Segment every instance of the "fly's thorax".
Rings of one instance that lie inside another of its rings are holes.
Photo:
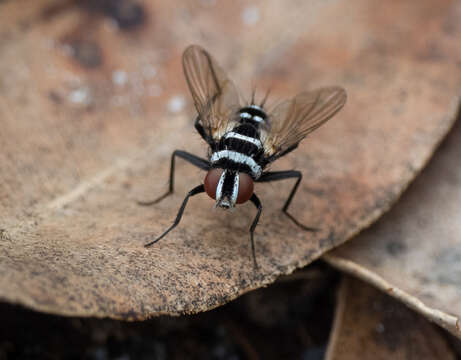
[[[253,179],[247,173],[234,171],[227,169],[217,168],[213,168],[206,175],[204,183],[206,193],[212,198],[216,200],[216,206],[226,209],[233,208],[237,204],[243,203],[249,200],[253,193],[253,186],[254,188]]]

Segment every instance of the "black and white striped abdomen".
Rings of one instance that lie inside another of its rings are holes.
[[[263,152],[262,144],[259,135],[258,127],[248,123],[244,123],[235,127],[230,131],[224,134],[219,143],[217,151],[212,154],[210,160],[214,167],[218,167],[238,172],[244,172],[249,174],[255,179],[259,178],[262,172],[262,168],[258,161]]]
[[[253,104],[248,106],[241,109],[240,108],[239,114],[240,120],[242,123],[247,122],[253,123],[254,125],[258,126],[265,122],[267,115],[262,108],[256,105]]]

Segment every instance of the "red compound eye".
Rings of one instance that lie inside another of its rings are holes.
[[[237,200],[236,202],[239,204],[243,203],[249,200],[253,194],[254,186],[253,180],[248,174],[244,173],[239,173],[239,190]]]
[[[254,185],[253,180],[248,174],[244,173],[239,173],[239,189],[236,203],[240,204],[245,202],[249,200],[253,193]],[[207,174],[204,181],[204,185],[206,193],[212,198],[216,200],[216,191],[218,184],[220,178],[224,170],[222,169],[216,168],[210,170]]]
[[[213,199],[216,199],[216,189],[220,178],[224,170],[223,169],[215,168],[216,169],[211,169],[207,174],[204,181],[204,185],[206,193]]]

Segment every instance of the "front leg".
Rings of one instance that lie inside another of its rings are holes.
[[[294,223],[303,229],[307,231],[317,231],[318,229],[306,226],[302,224],[297,220],[288,212],[288,208],[297,190],[302,179],[302,174],[300,171],[292,170],[286,171],[279,171],[269,172],[263,173],[261,177],[255,181],[258,182],[267,182],[283,180],[292,178],[296,178],[297,180],[289,195],[289,196],[284,205],[282,210]]]
[[[254,265],[254,268],[257,269],[258,265],[256,259],[254,240],[254,232],[257,225],[259,221],[260,216],[262,212],[262,205],[259,199],[256,194],[253,193],[253,194],[250,199],[250,201],[254,204],[257,209],[257,213],[254,219],[250,228],[250,238],[252,253]]]
[[[202,184],[198,186],[189,191],[189,192],[184,199],[182,204],[178,212],[175,220],[171,226],[162,234],[152,241],[151,241],[143,246],[148,247],[149,247],[157,242],[165,236],[178,225],[181,219],[189,199],[191,197],[201,193],[205,192],[205,189],[203,184]]]
[[[209,161],[201,158],[197,156],[181,150],[175,150],[172,155],[171,160],[170,171],[169,184],[169,188],[167,192],[158,198],[148,201],[138,201],[138,205],[149,206],[158,203],[166,197],[172,194],[174,190],[174,184],[175,162],[175,156],[179,157],[185,160],[195,166],[203,170],[207,171],[211,168]]]

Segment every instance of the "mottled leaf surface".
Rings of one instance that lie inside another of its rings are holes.
[[[203,311],[220,305],[249,290],[268,284],[280,275],[290,273],[347,240],[387,210],[423,166],[453,123],[461,84],[459,2],[422,0],[416,3],[365,1],[254,2],[225,2],[101,1],[87,2],[39,0],[22,2],[8,1],[0,3],[0,238],[0,298],[57,314],[142,319],[153,315]],[[180,56],[185,46],[196,42],[210,51],[249,98],[252,86],[257,84],[257,98],[262,98],[267,88],[272,88],[269,106],[300,91],[328,85],[340,85],[348,91],[348,104],[334,119],[311,135],[296,151],[272,166],[272,170],[300,169],[305,176],[290,210],[301,222],[321,230],[315,233],[303,232],[279,211],[293,184],[289,181],[255,187],[265,207],[255,237],[259,271],[253,270],[248,230],[256,209],[246,203],[231,214],[213,210],[213,201],[203,196],[191,199],[180,226],[156,245],[146,250],[143,245],[170,225],[187,190],[203,181],[204,173],[178,160],[176,194],[150,208],[138,206],[136,200],[152,199],[166,191],[170,155],[177,147],[205,157],[207,149],[192,128],[194,113],[182,74]]]

